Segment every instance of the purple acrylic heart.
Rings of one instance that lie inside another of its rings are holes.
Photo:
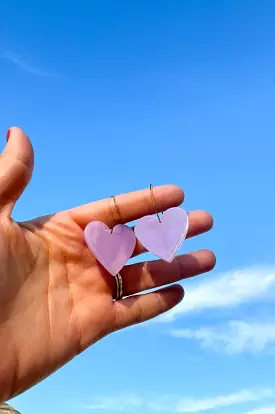
[[[138,221],[135,227],[135,233],[136,237],[145,248],[157,256],[170,263],[174,258],[178,250],[186,237],[188,229],[188,216],[185,210],[178,208],[172,208],[164,212],[164,214],[160,216],[161,224],[155,216],[148,216],[144,217]]]
[[[84,231],[84,237],[88,246],[96,258],[109,273],[114,276],[122,269],[130,257],[131,257],[135,247],[136,241],[135,234],[131,228],[120,224],[114,227],[112,233],[107,225],[102,222],[94,221],[87,225]]]

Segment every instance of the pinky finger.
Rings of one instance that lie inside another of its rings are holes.
[[[179,303],[180,303],[184,296],[184,291],[181,285],[173,285],[166,288],[158,290],[154,292],[140,295],[131,296],[119,301],[114,302],[115,318],[114,330],[118,330],[135,324],[141,323],[156,317],[161,314],[171,309]]]

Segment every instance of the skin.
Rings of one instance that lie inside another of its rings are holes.
[[[110,198],[19,224],[11,218],[13,207],[31,178],[33,167],[33,151],[30,141],[23,131],[17,128],[11,128],[9,140],[0,160],[0,355],[5,356],[0,358],[0,401],[5,401],[23,392],[55,371],[88,347],[105,336],[117,330],[151,319],[172,308],[182,300],[184,295],[183,288],[178,284],[140,295],[145,290],[159,287],[212,270],[216,262],[212,251],[202,250],[179,256],[170,264],[159,260],[148,263],[140,263],[127,266],[121,271],[124,287],[124,294],[127,298],[113,302],[116,291],[115,281],[96,260],[85,244],[83,230],[90,221],[101,220],[111,228],[116,224],[113,204]],[[122,224],[154,212],[149,190],[147,189],[115,197]],[[183,202],[184,194],[180,188],[171,186],[154,187],[154,194],[158,210],[162,211],[175,206],[179,206]],[[189,238],[211,230],[213,223],[212,217],[205,211],[191,211],[189,215]],[[143,247],[137,243],[134,256],[144,253]]]

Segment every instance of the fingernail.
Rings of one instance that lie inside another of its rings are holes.
[[[10,128],[7,132],[7,133],[6,139],[7,143],[10,137],[10,132],[11,134]]]

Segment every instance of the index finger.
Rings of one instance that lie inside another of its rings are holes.
[[[114,201],[110,196],[110,198],[94,202],[77,207],[70,210],[70,215],[74,221],[84,228],[89,222],[97,220],[102,221],[110,227],[112,227],[119,223],[126,223],[154,213],[164,211],[169,208],[178,206],[184,201],[184,194],[181,188],[174,185],[157,186],[153,188],[153,193],[156,205],[156,209],[151,197],[150,188],[116,196]]]

